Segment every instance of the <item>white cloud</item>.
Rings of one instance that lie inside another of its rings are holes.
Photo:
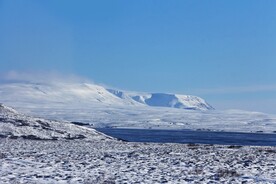
[[[24,81],[28,82],[45,83],[52,83],[59,82],[68,83],[83,82],[87,82],[92,83],[92,81],[86,78],[82,77],[72,74],[62,74],[58,72],[54,71],[50,71],[46,72],[47,71],[26,72],[11,71],[4,73],[0,74],[0,81],[4,82],[15,81]]]

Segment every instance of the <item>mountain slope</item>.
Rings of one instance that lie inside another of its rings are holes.
[[[119,106],[132,104],[125,100],[121,100],[109,92],[103,87],[98,85],[83,83],[10,83],[6,84],[0,84],[0,102],[13,105],[16,103],[24,104],[28,106],[36,105],[47,106],[64,106],[71,105],[69,106],[98,105],[119,105]]]
[[[72,124],[68,122],[63,122],[46,120],[41,118],[35,118],[30,116],[26,116],[19,113],[15,110],[0,103],[0,138],[6,138],[6,137],[15,139],[16,138],[32,139],[41,140],[46,140],[69,139],[85,139],[83,138],[92,139],[106,139],[110,137],[105,136],[92,129],[90,129]]]
[[[148,106],[159,107],[165,107],[182,109],[197,110],[210,110],[214,109],[214,108],[201,98],[195,96],[183,95],[172,94],[160,93],[144,93],[126,92],[110,89],[107,90],[112,93],[118,97],[119,98],[126,100],[140,103]]]
[[[75,108],[78,107],[110,106],[115,107],[123,107],[127,106],[134,107],[142,107],[149,106],[174,108],[200,110],[207,110],[214,109],[209,104],[199,97],[193,96],[158,93],[143,93],[122,91],[111,89],[107,89],[99,85],[84,83],[63,83],[59,82],[55,83],[45,83],[23,82],[15,82],[13,83],[0,84],[0,102],[17,107],[17,103],[20,107],[24,106],[29,107],[33,107],[37,106],[42,107],[66,107],[71,106]]]
[[[158,93],[153,93],[150,98],[146,99],[145,102],[147,104],[150,106],[170,107],[171,107],[183,109],[204,110],[209,110],[214,108],[208,104],[202,99],[198,97],[193,96],[181,95],[168,94]]]

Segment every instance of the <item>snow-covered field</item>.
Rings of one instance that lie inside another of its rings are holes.
[[[111,183],[276,183],[276,147],[264,147],[203,145],[166,144],[138,143],[122,142],[91,129],[74,125],[70,121],[92,124],[95,127],[151,128],[162,129],[191,129],[248,132],[276,132],[276,117],[262,113],[233,110],[225,111],[212,110],[211,106],[202,99],[193,96],[162,94],[158,93],[152,94],[139,94],[132,92],[125,92],[107,89],[97,85],[87,84],[58,84],[10,83],[0,85],[0,101],[8,105],[16,108],[16,110],[0,104],[0,183]],[[24,114],[39,116],[39,119]]]
[[[62,140],[56,141],[14,140],[9,139],[0,139],[0,179],[1,183],[106,183],[209,183],[276,183],[276,147],[241,147],[229,146],[165,144],[129,143],[112,140],[74,140],[66,141]]]
[[[234,110],[224,111],[194,111],[179,109],[145,107],[141,108],[137,107],[133,108],[117,107],[95,107],[97,106],[89,108],[84,107],[82,108],[70,108],[70,107],[62,109],[56,108],[34,108],[30,109],[24,108],[19,108],[21,112],[25,112],[28,114],[34,115],[36,114],[44,118],[70,121],[74,121],[92,124],[95,127],[129,128],[154,129],[181,129],[204,130],[226,131],[233,132],[253,132],[276,133],[276,117],[274,116],[256,112],[238,111]]]
[[[276,116],[257,112],[250,112],[238,110],[232,110],[222,111],[216,110],[204,100],[198,97],[186,95],[182,95],[155,93],[147,93],[129,92],[107,89],[98,85],[86,83],[70,83],[54,82],[46,83],[24,82],[0,83],[0,102],[15,108],[19,111],[23,113],[49,119],[68,121],[74,121],[92,124],[96,127],[140,128],[165,129],[192,129],[241,132],[255,132],[276,133]]]
[[[130,183],[238,183],[276,183],[276,147],[223,146],[215,145],[174,144],[140,143],[123,142],[109,137],[94,130],[81,127],[66,122],[52,121],[23,115],[11,108],[4,105],[0,105],[0,147],[0,183],[29,183],[33,184],[40,183]]]

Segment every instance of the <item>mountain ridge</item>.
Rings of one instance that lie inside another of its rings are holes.
[[[162,93],[154,93],[132,92],[107,88],[96,84],[88,83],[61,83],[63,82],[52,83],[19,82],[14,82],[12,83],[8,83],[0,84],[0,102],[2,102],[9,105],[9,102],[16,101],[19,103],[25,103],[28,105],[36,104],[53,105],[70,104],[74,105],[78,104],[79,105],[116,106],[137,106],[141,107],[145,106],[152,107],[162,107],[183,109],[190,110],[202,110],[202,111],[215,109],[203,99],[197,96]]]

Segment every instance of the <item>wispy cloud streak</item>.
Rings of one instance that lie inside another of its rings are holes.
[[[204,89],[192,90],[195,92],[201,94],[231,94],[248,93],[265,92],[276,92],[276,84],[270,84],[266,85],[262,85],[250,86],[244,86],[228,87],[216,88],[208,89]]]
[[[20,81],[32,82],[41,83],[51,83],[60,82],[67,83],[86,82],[93,83],[92,81],[86,78],[82,77],[72,74],[62,74],[58,72],[54,71],[50,71],[46,72],[47,71],[26,72],[11,71],[4,73],[0,74],[0,80],[1,82]]]

